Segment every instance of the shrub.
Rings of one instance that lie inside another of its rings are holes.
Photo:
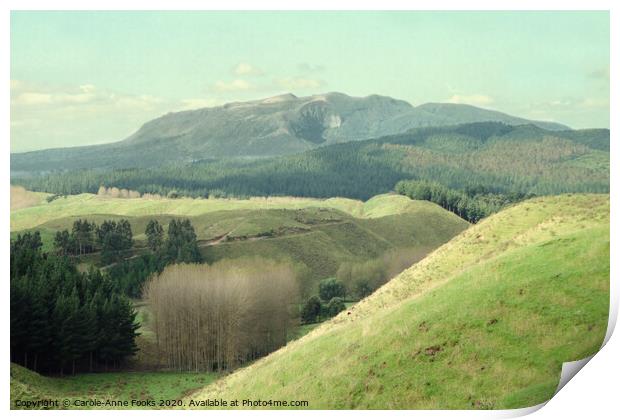
[[[304,305],[301,312],[301,317],[302,323],[307,324],[313,323],[317,321],[322,309],[322,305],[321,301],[319,297],[315,295],[309,298],[307,302]]]
[[[321,281],[319,285],[319,295],[322,300],[328,302],[335,297],[339,297],[344,298],[346,294],[346,290],[344,284],[335,278],[329,278]]]
[[[327,306],[327,310],[329,317],[333,317],[342,311],[346,309],[346,307],[342,298],[338,297],[333,297],[329,302]]]

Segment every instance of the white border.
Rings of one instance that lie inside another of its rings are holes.
[[[244,0],[229,0],[225,2],[210,2],[185,0],[167,1],[160,0],[142,1],[125,0],[91,1],[62,0],[52,3],[39,0],[4,1],[0,50],[4,59],[0,67],[3,81],[0,90],[4,99],[2,103],[3,119],[2,160],[5,173],[1,197],[4,214],[5,233],[10,231],[9,156],[10,120],[9,116],[10,42],[10,10],[236,10],[356,10],[590,10],[611,10],[611,75],[618,71],[618,39],[620,24],[620,2],[609,0],[574,1],[528,0],[470,0],[466,1],[450,0],[419,0],[415,2],[388,0],[373,3],[356,1],[322,0],[294,3],[282,0],[267,0],[260,3]],[[611,336],[605,347],[560,392],[532,417],[539,419],[576,418],[591,417],[605,419],[618,414],[618,400],[617,389],[620,370],[620,343],[617,337]],[[377,416],[395,418],[497,418],[527,414],[521,410],[511,412],[449,411],[359,411],[321,412],[307,411],[295,412],[293,416],[310,419],[318,415],[337,418],[365,418]],[[616,161],[620,139],[617,134],[618,124],[612,117],[611,122],[611,201],[612,209],[611,226],[612,242],[611,246],[612,264],[611,270],[612,302],[610,319],[614,325],[618,310],[617,266],[613,263],[617,255],[615,241],[618,236],[618,224],[616,218],[618,199],[614,186],[618,176]],[[130,411],[102,412],[87,412],[88,417],[99,418],[111,415],[150,419],[165,416],[213,417],[290,418],[291,412],[206,412],[186,411],[180,412]],[[1,355],[8,362],[9,358],[9,284],[7,275],[3,274],[2,289],[4,301],[2,344]],[[66,412],[62,411],[38,412],[10,411],[11,416],[30,418],[43,414],[47,417],[83,417],[85,412]],[[9,410],[9,372],[8,363],[1,363],[0,367],[3,371],[4,409]],[[618,86],[613,76],[611,82],[611,116],[618,115]],[[0,242],[4,272],[8,273],[9,259],[9,242],[6,238]]]

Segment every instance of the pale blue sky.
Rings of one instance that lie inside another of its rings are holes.
[[[129,135],[144,122],[166,112],[265,97],[289,91],[299,96],[336,90],[352,95],[384,94],[416,104],[441,101],[469,103],[529,118],[558,121],[576,128],[609,126],[609,14],[605,12],[214,12],[12,12],[11,19],[11,150],[16,151],[117,141]]]

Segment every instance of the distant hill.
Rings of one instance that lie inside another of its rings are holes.
[[[156,167],[168,163],[187,163],[200,160],[233,157],[260,157],[288,155],[332,144],[373,138],[402,133],[416,127],[429,127],[486,121],[493,121],[513,125],[530,124],[549,130],[563,130],[569,128],[560,124],[527,120],[498,112],[460,104],[426,104],[415,107],[404,101],[382,96],[352,97],[339,92],[303,97],[287,94],[261,100],[231,103],[222,106],[167,114],[144,124],[138,131],[126,139],[115,143],[82,147],[52,149],[11,155],[11,173],[88,168]]]
[[[373,196],[392,190],[397,182],[404,179],[430,180],[458,190],[481,186],[492,192],[509,192],[532,193],[539,195],[572,192],[609,192],[609,130],[575,130],[551,131],[532,125],[513,126],[495,122],[481,122],[455,126],[416,128],[405,133],[368,140],[334,144],[294,155],[252,160],[242,159],[228,159],[148,168],[107,171],[96,170],[74,171],[41,177],[13,179],[30,190],[66,194],[96,191],[103,185],[165,195],[171,191],[190,196],[252,196],[281,195],[315,197],[346,197],[365,200]]]
[[[558,384],[563,362],[581,359],[598,351],[606,334],[609,302],[609,195],[573,195],[539,198],[524,202],[490,217],[465,231],[366,298],[298,340],[245,368],[241,369],[187,397],[186,408],[190,399],[306,400],[310,409],[503,409],[533,406],[551,398]]]
[[[100,224],[105,220],[125,218],[130,222],[136,244],[134,251],[141,252],[146,245],[145,230],[148,222],[156,218],[165,228],[172,218],[187,217],[195,228],[201,253],[209,263],[225,258],[254,257],[292,261],[304,270],[305,278],[301,280],[302,292],[309,293],[320,279],[334,275],[342,262],[361,262],[382,257],[390,251],[407,250],[409,262],[422,257],[468,227],[466,221],[430,202],[414,200],[395,194],[377,196],[365,202],[339,198],[331,198],[326,200],[283,197],[266,199],[232,200],[221,199],[199,200],[182,198],[178,199],[114,198],[83,194],[54,200],[11,211],[11,230],[13,235],[24,230],[38,230],[41,234],[44,249],[51,250],[55,233],[66,228],[70,231],[75,220],[84,219]]]

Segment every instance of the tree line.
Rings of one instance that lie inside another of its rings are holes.
[[[68,255],[79,256],[92,253],[100,249],[102,256],[102,262],[107,263],[117,261],[126,255],[127,251],[131,249],[133,245],[133,236],[130,223],[125,218],[118,221],[112,220],[106,220],[99,226],[95,223],[87,220],[77,219],[73,224],[71,231],[65,230],[57,231],[54,237],[54,248],[59,255],[68,256]]]
[[[111,280],[103,277],[97,269],[84,274],[77,271],[74,263],[65,256],[42,252],[41,238],[38,232],[28,232],[11,241],[10,250],[11,267],[10,272],[10,339],[11,361],[38,372],[59,373],[99,370],[118,367],[137,350],[135,343],[138,326],[135,320],[136,315],[129,300],[116,290]]]
[[[161,273],[168,264],[193,263],[201,263],[203,259],[198,246],[195,230],[189,219],[173,219],[169,222],[167,232],[164,232],[164,227],[156,220],[152,219],[147,224],[145,231],[147,246],[150,252],[119,262],[108,269],[106,275],[113,279],[118,288],[129,297],[138,298],[142,297],[144,284],[154,273]]]
[[[395,191],[412,199],[430,201],[439,205],[445,209],[454,213],[466,220],[472,223],[476,223],[481,219],[500,210],[510,204],[534,197],[534,194],[527,194],[518,192],[508,193],[494,193],[481,186],[469,187],[462,191],[451,189],[444,186],[436,182],[420,180],[408,180],[397,183],[395,187]]]

